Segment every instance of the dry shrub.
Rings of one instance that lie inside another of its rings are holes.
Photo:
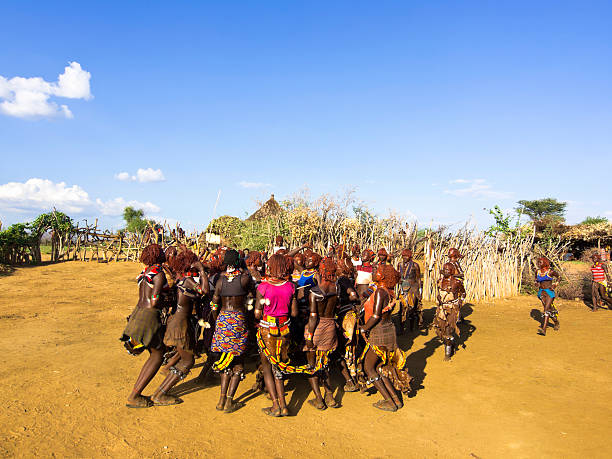
[[[591,264],[593,262],[592,261],[591,257],[596,253],[600,253],[600,249],[596,248],[597,247],[593,247],[588,249],[584,250],[580,258],[580,261]]]
[[[589,300],[591,297],[591,282],[590,263],[585,263],[574,261],[561,264],[562,272],[561,281],[557,289],[557,293],[560,298],[569,299],[574,299]]]
[[[565,299],[576,299],[583,300],[585,299],[590,300],[591,294],[591,284],[589,276],[579,273],[572,273],[567,276],[567,279],[563,279],[558,286],[556,292],[559,297]]]

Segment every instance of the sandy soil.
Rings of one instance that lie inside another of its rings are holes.
[[[0,347],[6,360],[0,371],[0,454],[4,456],[113,457],[191,457],[195,456],[308,457],[612,457],[610,434],[612,427],[612,360],[609,349],[612,336],[612,312],[605,310],[593,314],[583,303],[559,300],[561,330],[542,337],[537,335],[538,302],[533,296],[467,306],[468,315],[461,338],[465,345],[451,363],[443,362],[443,349],[432,334],[406,337],[401,344],[410,350],[410,370],[420,387],[398,413],[383,413],[370,406],[380,397],[338,392],[343,407],[318,413],[304,401],[310,397],[306,382],[299,378],[290,379],[288,397],[294,416],[280,419],[268,418],[260,410],[269,404],[264,396],[249,391],[254,381],[254,362],[248,366],[249,374],[237,391],[247,406],[230,415],[213,410],[219,393],[216,380],[202,389],[188,380],[178,388],[186,403],[178,406],[129,411],[123,403],[146,357],[131,357],[117,340],[136,299],[135,276],[141,267],[131,263],[107,264],[72,262],[20,269],[0,277]],[[144,393],[149,393],[162,381],[159,375]]]

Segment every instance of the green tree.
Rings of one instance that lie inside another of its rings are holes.
[[[579,224],[586,225],[593,225],[603,223],[607,223],[608,219],[604,217],[600,216],[593,217],[589,216],[587,216],[584,221],[583,221]]]
[[[242,234],[245,228],[245,223],[237,217],[226,215],[217,218],[211,221],[206,230],[206,231],[221,235],[229,245],[240,248],[242,243]]]
[[[517,207],[517,212],[528,215],[534,221],[546,220],[557,221],[563,220],[566,210],[567,203],[558,201],[557,199],[551,198],[542,198],[544,199],[530,200],[522,200],[518,201],[519,207]]]
[[[141,233],[148,227],[149,223],[155,223],[152,221],[144,218],[144,211],[141,209],[135,209],[129,206],[124,209],[123,213],[123,217],[126,223],[126,229],[128,232]]]

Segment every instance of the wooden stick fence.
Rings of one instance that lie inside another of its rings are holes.
[[[435,300],[437,295],[437,284],[443,264],[448,262],[448,249],[455,247],[464,257],[460,262],[465,274],[464,283],[468,301],[475,301],[519,295],[522,281],[522,274],[527,262],[527,258],[533,245],[533,233],[519,238],[513,238],[501,235],[497,236],[490,236],[467,226],[454,233],[449,232],[444,229],[428,233],[425,238],[423,298],[427,300]]]

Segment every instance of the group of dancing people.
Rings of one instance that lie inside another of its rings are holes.
[[[169,392],[175,385],[186,378],[198,357],[205,354],[206,358],[196,382],[202,384],[211,370],[220,374],[220,397],[215,409],[231,414],[244,404],[233,398],[244,375],[245,358],[259,354],[256,389],[266,392],[272,404],[262,410],[268,415],[281,418],[290,414],[285,397],[285,381],[288,375],[299,374],[308,379],[314,397],[307,402],[318,410],[340,407],[331,388],[330,370],[336,369],[344,378],[344,392],[364,391],[373,385],[383,398],[372,405],[383,411],[396,411],[403,407],[403,396],[411,391],[406,352],[398,347],[396,336],[423,327],[421,271],[409,248],[391,255],[383,247],[376,252],[355,245],[349,249],[342,244],[330,247],[326,254],[318,254],[307,244],[289,251],[278,236],[270,256],[264,252],[221,248],[200,257],[185,247],[148,245],[139,257],[145,267],[138,277],[139,299],[120,338],[131,355],[150,352],[125,405],[132,408],[181,404],[181,399]],[[445,359],[450,359],[455,351],[465,293],[459,250],[451,249],[438,282],[438,306],[431,326],[445,345]],[[150,397],[141,394],[159,370],[167,375]],[[402,256],[396,270],[391,261],[394,255]]]

